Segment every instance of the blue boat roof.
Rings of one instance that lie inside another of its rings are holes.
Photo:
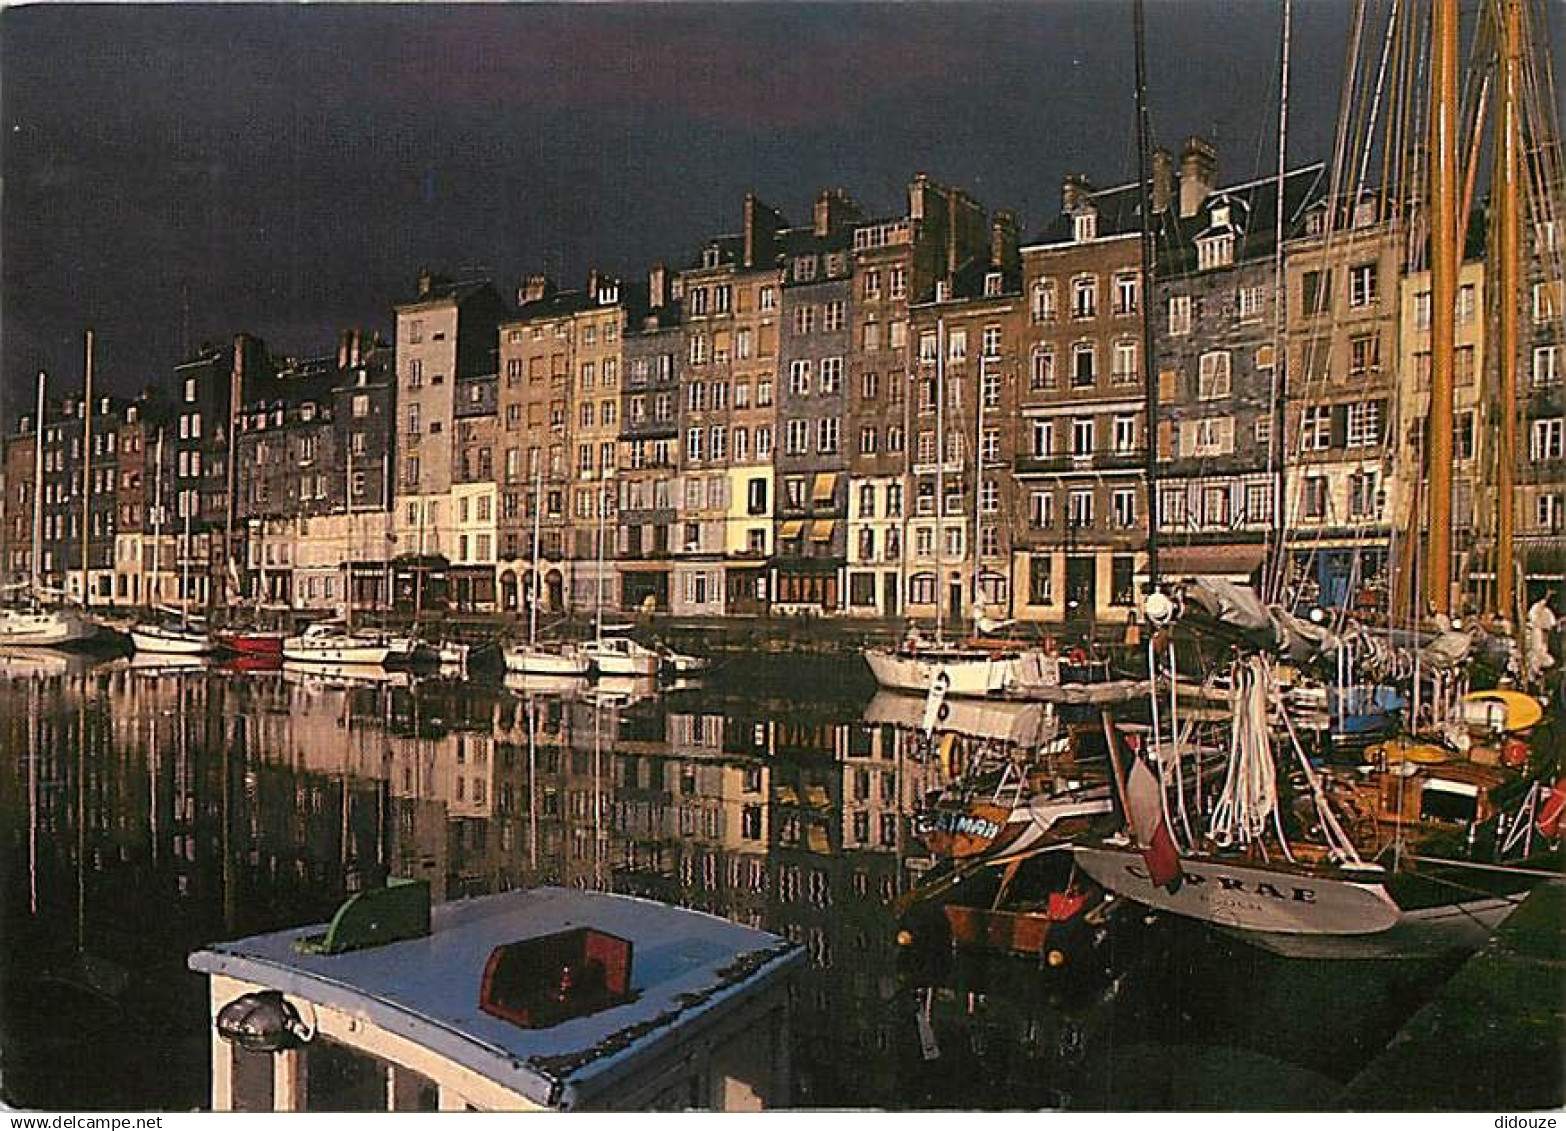
[[[571,1108],[608,1090],[675,1034],[703,1027],[804,960],[802,950],[783,938],[703,913],[633,897],[546,887],[436,905],[431,910],[430,935],[336,955],[301,953],[293,946],[297,939],[323,933],[324,925],[300,927],[217,944],[190,955],[188,966],[197,972],[226,975],[359,1016],[549,1107]],[[480,987],[487,960],[496,946],[587,926],[633,943],[632,1001],[542,1029],[526,1029],[480,1011]]]

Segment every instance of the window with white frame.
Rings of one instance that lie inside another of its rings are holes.
[[[1245,490],[1245,509],[1244,518],[1251,523],[1265,523],[1271,520],[1272,486],[1266,483],[1253,482],[1247,484]]]
[[[1074,419],[1072,431],[1072,455],[1077,456],[1088,456],[1093,454],[1095,439],[1095,420],[1091,417]]]
[[[1301,443],[1303,451],[1325,451],[1330,447],[1331,437],[1331,407],[1326,405],[1305,406],[1302,412],[1302,436]]]
[[[1080,211],[1073,216],[1073,237],[1075,242],[1087,242],[1096,239],[1096,229],[1097,214],[1093,211]]]
[[[1032,287],[1032,302],[1031,311],[1033,321],[1037,323],[1054,322],[1058,316],[1058,302],[1057,283],[1052,279],[1040,279]]]
[[[1091,342],[1077,342],[1072,347],[1072,388],[1092,387],[1096,382],[1096,345]]]
[[[1139,306],[1140,277],[1136,272],[1120,272],[1114,276],[1114,313],[1119,316],[1125,316],[1137,313]]]
[[[1199,361],[1199,399],[1204,400],[1222,399],[1230,396],[1232,391],[1231,368],[1231,355],[1229,351],[1209,351],[1201,355]]]
[[[835,417],[824,417],[817,422],[817,452],[823,454],[834,454],[838,452],[840,439],[840,420]]]
[[[1198,270],[1209,270],[1232,265],[1234,257],[1234,236],[1229,232],[1201,238],[1196,241],[1198,256]]]
[[[1348,481],[1349,503],[1349,514],[1356,518],[1376,517],[1379,509],[1377,503],[1377,486],[1378,476],[1375,470],[1359,470],[1350,475]]]
[[[963,328],[948,329],[946,336],[948,361],[959,363],[965,361],[967,356],[967,331]]]
[[[1122,339],[1113,344],[1112,383],[1116,385],[1134,384],[1138,377],[1138,343],[1131,339]]]
[[[1135,453],[1137,446],[1137,418],[1133,415],[1119,415],[1114,418],[1113,424],[1114,452],[1122,455]]]
[[[822,359],[820,369],[820,387],[822,394],[827,395],[838,393],[842,386],[844,359],[840,357],[830,357]]]
[[[1078,276],[1072,280],[1072,317],[1079,319],[1096,317],[1098,284],[1096,275]]]
[[[1560,417],[1538,419],[1533,421],[1530,433],[1530,458],[1535,461],[1561,459],[1563,454],[1563,436],[1566,432],[1563,426],[1566,422]]]
[[[1209,528],[1227,528],[1230,524],[1230,507],[1231,499],[1229,486],[1220,484],[1203,486],[1201,494],[1202,510],[1202,523]]]
[[[829,332],[841,331],[845,325],[845,303],[841,300],[833,300],[825,303],[823,319],[823,330]]]
[[[999,325],[990,325],[983,328],[981,336],[981,346],[982,356],[989,358],[995,358],[1000,356],[1001,351],[1002,331]]]
[[[809,450],[810,428],[808,421],[794,419],[787,422],[785,434],[785,454],[795,456],[806,454]]]
[[[933,365],[938,361],[939,353],[939,344],[937,331],[925,331],[920,333],[919,346],[919,359],[921,363]]]
[[[1265,288],[1261,285],[1247,285],[1237,288],[1237,317],[1240,322],[1251,322],[1258,321],[1264,316],[1266,307]]]
[[[1172,336],[1180,336],[1190,334],[1192,326],[1192,297],[1188,295],[1173,295],[1169,297],[1168,314],[1168,333]]]
[[[1535,497],[1534,515],[1536,528],[1547,533],[1557,533],[1563,528],[1563,517],[1566,517],[1566,510],[1563,510],[1563,498],[1560,494],[1542,493]]]
[[[1373,261],[1356,265],[1350,268],[1349,277],[1349,302],[1351,307],[1362,307],[1376,302],[1378,297],[1378,265]]]
[[[1057,383],[1055,351],[1050,347],[1041,345],[1034,347],[1031,354],[1030,377],[1030,388],[1034,390],[1046,390],[1055,388]]]
[[[789,393],[794,396],[805,396],[810,394],[812,381],[812,362],[808,359],[798,359],[790,362],[789,379]]]
[[[1068,520],[1071,527],[1085,530],[1093,525],[1093,493],[1091,489],[1074,489],[1069,492],[1068,501]]]
[[[999,511],[999,487],[997,481],[992,478],[986,478],[981,485],[980,498],[981,511],[985,514],[992,514]]]
[[[1536,387],[1552,386],[1560,382],[1559,353],[1559,345],[1540,345],[1534,348],[1532,358],[1532,384]]]
[[[1137,521],[1136,506],[1136,491],[1131,488],[1117,488],[1111,494],[1111,514],[1114,525],[1120,529],[1129,529],[1135,526]]]
[[[1052,420],[1035,420],[1033,426],[1033,455],[1038,458],[1048,458],[1054,454],[1054,428]]]
[[[1159,505],[1159,521],[1162,526],[1173,529],[1185,526],[1187,519],[1187,496],[1185,487],[1167,487],[1160,490]]]
[[[1054,494],[1049,491],[1033,491],[1030,497],[1030,518],[1032,526],[1039,529],[1048,529],[1054,525]]]
[[[1346,433],[1346,447],[1366,447],[1378,445],[1381,438],[1381,401],[1365,401],[1352,403],[1347,406]]]

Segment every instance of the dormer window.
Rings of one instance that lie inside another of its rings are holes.
[[[601,285],[598,296],[599,305],[612,305],[618,302],[618,284],[611,283]]]
[[[995,297],[1000,295],[1002,290],[1002,274],[998,272],[991,272],[986,275],[984,285],[984,292],[986,297]]]
[[[949,282],[945,280],[938,280],[935,285],[935,301],[939,303],[949,301],[951,296],[951,286]]]
[[[1234,237],[1230,234],[1222,234],[1197,240],[1198,258],[1198,266],[1201,271],[1232,265],[1234,256]]]
[[[703,268],[716,268],[719,264],[720,250],[714,246],[710,246],[704,250],[703,257]]]
[[[309,422],[314,420],[315,416],[315,405],[308,403],[301,405],[300,412],[300,417],[303,422]]]
[[[1096,239],[1096,213],[1091,211],[1084,211],[1076,214],[1073,218],[1073,233],[1075,242],[1087,242]]]
[[[1325,226],[1325,215],[1323,210],[1317,209],[1308,215],[1306,219],[1306,235],[1317,236],[1323,234]]]
[[[1230,214],[1230,208],[1228,204],[1214,205],[1211,215],[1211,227],[1216,228],[1228,227],[1231,223]]]

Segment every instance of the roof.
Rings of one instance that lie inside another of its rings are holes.
[[[803,951],[780,937],[702,913],[626,896],[544,887],[433,906],[430,935],[334,956],[296,952],[294,940],[323,933],[324,925],[295,928],[211,946],[190,956],[189,968],[203,973],[227,975],[361,1016],[543,1105],[572,1108],[615,1086],[620,1078],[657,1054],[677,1028],[702,1027],[803,961]],[[480,983],[490,954],[498,946],[586,925],[633,943],[632,1001],[544,1029],[524,1029],[479,1010]]]
[[[1268,176],[1214,189],[1190,217],[1180,217],[1177,199],[1159,215],[1155,233],[1158,277],[1165,278],[1195,271],[1198,258],[1195,240],[1207,233],[1216,234],[1215,209],[1229,208],[1229,232],[1235,236],[1234,262],[1251,261],[1272,255],[1276,244],[1278,188],[1277,176]],[[1287,172],[1284,179],[1284,220],[1283,233],[1285,241],[1304,233],[1306,212],[1324,199],[1327,188],[1327,172],[1324,164],[1316,163]]]

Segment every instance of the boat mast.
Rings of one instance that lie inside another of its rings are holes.
[[[81,544],[82,550],[82,604],[84,609],[90,606],[90,562],[89,558],[90,542],[92,431],[93,378],[94,358],[94,331],[89,328],[86,332],[83,417],[82,520]]]
[[[1498,213],[1500,370],[1497,451],[1497,519],[1494,599],[1496,612],[1514,623],[1514,562],[1515,510],[1514,493],[1518,344],[1518,305],[1520,289],[1518,198],[1521,92],[1521,23],[1520,0],[1503,0],[1503,37],[1504,51],[1499,122],[1501,129],[1496,160]]]
[[[595,635],[597,640],[601,645],[603,636],[603,597],[604,543],[604,521],[605,495],[602,475],[604,469],[600,469],[596,503],[597,508],[596,555],[597,560],[596,571],[596,618]]]
[[[1159,391],[1155,361],[1154,331],[1150,308],[1155,266],[1152,224],[1152,188],[1149,175],[1151,131],[1147,101],[1144,0],[1136,0],[1134,7],[1135,89],[1136,96],[1141,229],[1140,236],[1144,386],[1145,390],[1145,466],[1147,521],[1147,563],[1150,591],[1159,584],[1158,498],[1157,483]]]
[[[35,467],[31,564],[31,588],[34,601],[40,600],[41,586],[44,450],[46,398],[46,373],[40,369],[38,376],[37,403],[35,426]]]
[[[943,610],[945,585],[943,556],[944,520],[944,440],[944,401],[945,397],[944,374],[945,344],[944,317],[937,317],[936,395],[936,456],[937,462],[935,507],[936,527],[934,543],[936,584],[934,596],[936,608],[936,637],[938,644],[943,640],[944,624]]]
[[[163,512],[163,448],[164,432],[160,426],[157,433],[155,448],[154,496],[152,510],[153,532],[152,577],[146,593],[148,607],[155,610],[157,597],[161,597],[161,547]]]
[[[225,597],[230,573],[234,573],[233,544],[235,509],[237,448],[237,421],[243,390],[244,350],[247,340],[242,336],[234,342],[234,361],[231,367],[225,461],[226,466],[225,521],[223,540],[223,555],[224,561],[219,590],[219,608],[226,607]]]
[[[985,391],[989,369],[989,356],[983,353],[981,348],[978,386],[976,393],[975,458],[974,462],[975,474],[973,493],[974,515],[972,601],[971,616],[977,629],[981,607],[981,580],[980,553],[982,526],[981,500],[984,482],[984,470],[983,437]]]
[[[537,619],[540,590],[539,568],[540,564],[539,552],[541,533],[542,480],[542,459],[536,458],[534,472],[532,562],[531,595],[529,613],[529,647],[536,646]]]
[[[353,561],[356,542],[355,538],[352,497],[352,451],[351,442],[345,449],[345,517],[347,525],[347,547],[345,567],[345,588],[344,595],[345,633],[351,634],[353,617]],[[421,500],[421,537],[422,535],[422,509],[425,504]],[[419,549],[422,555],[422,544]]]
[[[1447,616],[1451,611],[1451,499],[1452,493],[1453,367],[1455,351],[1455,309],[1458,229],[1455,198],[1457,175],[1457,100],[1456,81],[1458,25],[1457,0],[1434,0],[1432,20],[1431,105],[1429,127],[1430,170],[1431,315],[1432,342],[1431,385],[1426,452],[1430,496],[1427,540],[1426,599],[1433,613]]]
[[[1288,343],[1286,334],[1287,300],[1284,252],[1287,162],[1287,139],[1292,15],[1292,0],[1285,0],[1282,15],[1282,36],[1274,240],[1273,296],[1274,300],[1273,340],[1273,364],[1271,378],[1271,420],[1268,437],[1268,463],[1272,477],[1272,525],[1275,542],[1267,572],[1266,599],[1275,601],[1283,583],[1286,524],[1285,462],[1287,354]]]
[[[191,548],[191,506],[188,498],[183,507],[183,547],[181,553],[181,629],[188,627],[189,571]]]

